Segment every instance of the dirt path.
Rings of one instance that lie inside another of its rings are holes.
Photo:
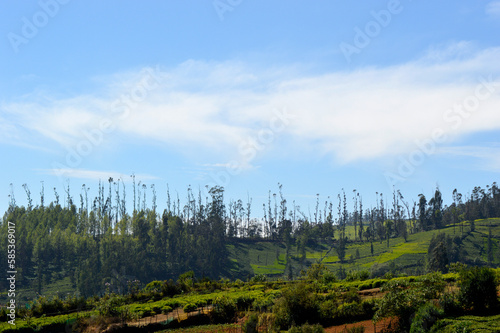
[[[190,316],[194,316],[200,314],[208,314],[212,308],[212,306],[207,306],[209,307],[200,308],[197,310],[188,314],[184,312],[182,308],[175,309],[171,313],[167,314],[159,314],[152,316],[144,317],[134,321],[128,321],[127,324],[129,326],[138,326],[136,327],[146,326],[150,324],[160,323],[169,320],[185,320]]]

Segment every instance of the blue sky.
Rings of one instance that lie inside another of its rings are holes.
[[[465,194],[477,185],[484,186],[498,180],[500,162],[500,1],[301,1],[208,0],[204,1],[111,1],[45,0],[28,2],[3,1],[0,5],[0,138],[3,171],[0,186],[0,209],[6,210],[12,183],[18,205],[27,203],[22,184],[27,183],[37,205],[42,180],[47,201],[54,200],[54,186],[63,198],[67,182],[77,203],[84,183],[96,193],[98,181],[121,177],[130,191],[132,172],[144,184],[156,186],[160,208],[165,206],[167,182],[173,194],[185,198],[188,184],[196,190],[207,185],[224,185],[227,199],[253,198],[253,215],[260,216],[269,191],[276,192],[280,182],[287,200],[299,204],[304,212],[314,208],[316,195],[335,198],[343,187],[349,195],[355,188],[362,194],[367,206],[374,204],[375,192],[390,195],[393,188],[400,189],[407,199],[416,199],[419,193],[431,194],[438,184],[448,204],[454,187]]]

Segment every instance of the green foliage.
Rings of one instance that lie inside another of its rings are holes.
[[[434,304],[428,303],[418,309],[413,320],[412,321],[410,329],[410,333],[427,333],[438,319],[442,318],[444,314],[444,310],[437,308]]]
[[[274,303],[273,312],[276,317],[276,325],[281,329],[287,329],[294,325],[301,325],[307,322],[316,323],[319,321],[319,306],[317,296],[310,291],[305,283],[301,282],[296,285],[284,288],[281,297]]]
[[[255,299],[250,296],[246,295],[243,295],[236,298],[235,303],[238,311],[247,310],[252,306],[254,300]]]
[[[361,302],[361,298],[357,292],[357,290],[353,288],[351,288],[341,296],[344,302],[350,303],[355,302],[355,303],[359,303]]]
[[[161,313],[166,314],[167,314],[173,311],[172,307],[170,306],[163,306],[161,309]]]
[[[162,287],[162,282],[160,281],[156,281],[156,280],[147,284],[145,288],[144,289],[145,292],[160,292]]]
[[[461,305],[458,300],[458,294],[456,293],[443,293],[439,300],[439,304],[440,306],[443,310],[446,316],[457,316],[463,313],[463,309]]]
[[[258,324],[259,320],[258,315],[254,313],[253,315],[252,313],[244,323],[242,327],[242,329],[243,333],[258,333]]]
[[[96,306],[96,310],[98,311],[100,316],[105,317],[112,317],[117,316],[120,314],[119,307],[120,306],[124,304],[124,299],[121,297],[115,295],[111,296],[110,295],[106,295],[106,296],[100,299]]]
[[[383,298],[377,311],[374,318],[377,321],[381,319],[394,316],[398,317],[400,326],[404,329],[410,329],[411,319],[414,313],[422,306],[430,300],[438,298],[444,289],[445,283],[439,274],[435,273],[420,278],[416,281],[410,284],[409,279],[395,279],[388,282],[382,290],[388,292]]]
[[[363,326],[353,326],[355,327],[348,328],[346,331],[346,333],[364,333],[365,329],[365,327]]]
[[[195,304],[189,303],[184,306],[183,311],[186,313],[190,313],[196,311],[198,307]]]
[[[250,282],[255,283],[265,282],[267,280],[266,275],[262,274],[258,274],[254,275],[251,279]]]
[[[298,327],[296,326],[292,326],[288,331],[288,333],[321,333],[325,332],[323,327],[321,325],[317,324],[312,325],[308,324],[304,324]]]
[[[469,269],[465,269],[460,272],[460,284],[459,282],[460,291],[458,296],[461,304],[468,310],[470,309],[477,313],[485,313],[485,311],[490,312],[494,310],[498,307],[496,276],[492,269],[484,267],[474,267]]]
[[[495,316],[466,316],[455,318],[448,318],[440,320],[432,327],[431,333],[470,333],[475,332],[485,333],[496,332],[500,332],[500,314]]]
[[[213,309],[210,314],[212,323],[226,323],[230,322],[234,319],[236,312],[236,305],[233,300],[226,296],[218,296],[213,303]]]
[[[348,302],[350,303],[345,303],[340,305],[337,310],[338,316],[342,318],[342,321],[350,321],[363,315],[363,309],[362,305],[358,302]]]

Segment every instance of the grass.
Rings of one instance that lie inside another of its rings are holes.
[[[409,235],[406,242],[401,238],[391,238],[388,247],[386,241],[373,242],[374,252],[372,256],[369,243],[351,242],[354,234],[354,226],[348,226],[346,233],[351,236],[351,240],[348,244],[346,250],[345,263],[341,265],[335,249],[329,251],[331,246],[323,243],[308,247],[306,251],[306,264],[320,261],[333,271],[337,271],[342,267],[349,271],[371,270],[377,267],[394,265],[400,270],[407,271],[411,274],[423,273],[428,246],[433,236],[443,233],[452,237],[463,237],[463,247],[467,254],[467,262],[487,263],[487,238],[490,225],[492,229],[494,258],[493,264],[500,264],[500,218],[475,221],[476,228],[474,232],[470,232],[470,225],[467,221],[454,226],[450,225],[440,230],[435,230]],[[231,260],[236,261],[246,276],[255,274],[280,275],[284,273],[286,262],[284,255],[286,248],[282,243],[261,241],[257,242],[233,243],[229,248]],[[296,245],[291,245],[290,252],[291,258],[300,258]],[[298,259],[292,263],[293,270],[297,272],[304,268]],[[356,251],[359,252],[359,259],[356,259]],[[460,231],[462,225],[464,233]]]

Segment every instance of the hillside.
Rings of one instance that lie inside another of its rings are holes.
[[[290,250],[290,263],[292,270],[293,278],[299,277],[300,273],[313,263],[321,261],[324,265],[338,275],[342,266],[346,273],[353,272],[366,271],[372,276],[382,276],[387,273],[405,273],[409,275],[425,274],[425,266],[428,247],[432,237],[440,233],[444,233],[453,237],[460,237],[463,249],[466,253],[465,262],[471,265],[487,264],[487,250],[488,228],[491,227],[494,256],[491,265],[499,267],[500,263],[500,217],[475,221],[475,231],[470,232],[470,226],[464,222],[463,235],[460,231],[460,225],[446,227],[440,230],[427,231],[409,235],[406,242],[402,237],[390,239],[388,248],[386,241],[373,243],[373,257],[371,254],[370,243],[357,243],[349,241],[347,245],[345,263],[341,264],[335,250],[331,248],[334,243],[310,241],[306,249],[306,260],[302,261],[296,245],[292,243]],[[287,263],[286,256],[286,247],[282,242],[274,241],[258,241],[233,239],[227,246],[229,253],[229,262],[224,266],[225,275],[231,279],[240,279],[245,281],[254,275],[263,274],[272,279],[284,278]],[[56,279],[43,288],[43,294],[48,297],[57,296],[63,298],[69,295],[73,295],[76,291],[69,278],[65,277],[60,279]],[[36,293],[30,288],[21,288],[18,293],[20,303],[27,302],[36,297]],[[7,297],[6,292],[1,292],[0,303],[5,304]],[[58,271],[52,270],[52,276],[58,277]],[[355,256],[359,251],[359,259]]]
[[[332,243],[322,242],[310,242],[307,247],[306,256],[306,262],[302,265],[296,244],[291,246],[290,253],[292,267],[295,276],[304,268],[314,262],[321,262],[334,272],[338,272],[341,267],[347,271],[358,271],[367,270],[373,275],[382,275],[389,271],[411,274],[423,274],[425,270],[425,264],[428,247],[433,236],[443,233],[452,237],[460,237],[462,244],[462,248],[466,253],[465,262],[471,265],[477,265],[488,264],[487,251],[488,227],[492,232],[493,252],[497,254],[491,264],[495,266],[500,265],[500,217],[475,221],[475,230],[471,233],[469,223],[463,222],[463,234],[460,230],[461,224],[447,226],[442,229],[427,231],[409,235],[406,242],[402,237],[391,238],[388,247],[386,241],[373,243],[373,256],[371,252],[370,243],[348,242],[346,253],[346,262],[341,264]],[[231,265],[229,269],[233,275],[243,279],[254,274],[263,274],[277,277],[284,274],[286,265],[286,248],[283,243],[266,241],[262,242],[242,241],[235,240],[228,245],[230,252]],[[359,251],[359,258],[355,255]]]

